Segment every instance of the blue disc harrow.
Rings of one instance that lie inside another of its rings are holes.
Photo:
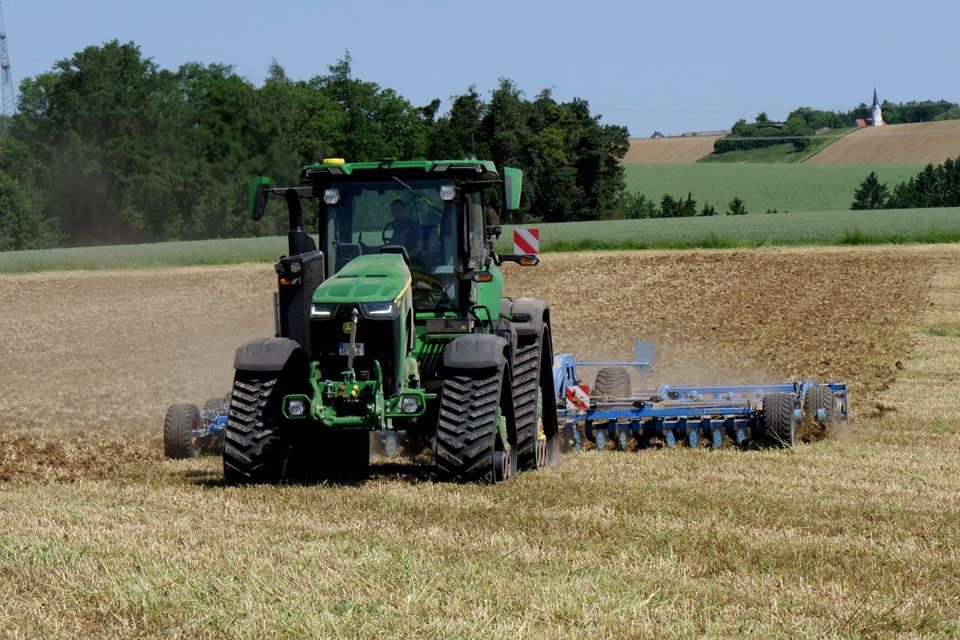
[[[645,373],[652,370],[652,357],[628,362],[578,362],[571,354],[560,354],[555,357],[553,370],[559,421],[563,428],[568,445],[575,450],[582,450],[587,440],[601,450],[611,447],[621,451],[655,445],[670,448],[681,445],[691,448],[707,447],[717,449],[729,443],[742,448],[754,445],[789,446],[807,437],[808,433],[831,434],[847,422],[849,412],[846,383],[805,380],[781,383],[745,385],[685,386],[665,385],[641,391],[630,391],[626,397],[611,397],[605,393],[592,393],[578,378],[577,366],[632,368]]]

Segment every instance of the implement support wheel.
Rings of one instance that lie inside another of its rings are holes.
[[[591,392],[591,396],[614,398],[629,398],[632,394],[631,384],[629,373],[625,368],[619,367],[603,367],[598,371],[593,388]]]
[[[788,447],[794,445],[795,435],[794,410],[794,395],[789,393],[770,393],[763,398],[763,411],[761,419],[761,425],[762,443],[771,446]]]
[[[836,435],[839,427],[839,418],[835,403],[835,397],[831,388],[826,385],[817,385],[808,389],[804,400],[804,418],[811,423],[816,426],[809,435],[811,439]]]
[[[166,457],[173,459],[180,459],[193,458],[200,455],[201,444],[195,433],[203,427],[200,412],[196,406],[191,404],[176,404],[169,407],[165,415],[164,424],[164,453]]]

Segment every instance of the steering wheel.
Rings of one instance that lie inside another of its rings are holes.
[[[441,281],[430,275],[417,272],[412,272],[412,292],[415,307],[426,308],[434,308],[448,301],[446,289]]]
[[[394,220],[388,222],[383,228],[381,235],[383,245],[388,245],[393,244],[393,237],[395,234],[395,228],[399,225],[398,221]],[[388,237],[388,232],[390,232]]]

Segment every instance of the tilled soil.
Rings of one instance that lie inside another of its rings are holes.
[[[909,333],[938,262],[960,255],[957,247],[884,248],[547,254],[538,268],[507,267],[508,295],[545,297],[551,304],[557,351],[575,352],[579,358],[630,359],[634,339],[655,340],[658,347],[656,372],[641,384],[776,381],[805,377],[849,381],[854,408],[863,416],[884,412],[876,398],[891,384],[910,351]],[[0,333],[4,346],[0,370],[5,392],[0,399],[0,481],[98,477],[116,472],[126,463],[162,458],[161,429],[165,408],[173,402],[202,402],[230,389],[234,348],[249,338],[272,335],[271,297],[275,280],[270,265],[257,265],[102,272],[62,272],[0,277]]]

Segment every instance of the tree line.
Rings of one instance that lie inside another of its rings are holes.
[[[658,205],[654,200],[639,192],[632,193],[624,192],[620,198],[618,209],[621,217],[627,219],[668,218],[703,216],[716,216],[721,214],[714,206],[706,203],[698,210],[698,204],[689,191],[686,197],[675,197],[671,194],[663,194]],[[724,215],[746,215],[748,211],[744,201],[736,196],[728,205]]]
[[[854,199],[851,205],[852,210],[948,207],[960,207],[960,156],[956,159],[947,159],[944,163],[937,165],[929,164],[915,176],[890,188],[886,184],[880,182],[875,172],[871,172],[854,192]]]
[[[627,128],[603,123],[582,98],[560,103],[546,89],[530,99],[507,78],[485,97],[473,85],[450,99],[450,107],[441,114],[441,99],[417,107],[393,89],[354,77],[349,52],[320,75],[304,80],[294,80],[274,61],[263,84],[257,87],[227,65],[190,63],[174,71],[160,68],[133,43],[112,42],[87,48],[55,64],[52,70],[21,82],[18,114],[4,122],[0,140],[0,250],[274,234],[284,231],[282,216],[255,227],[243,214],[246,181],[253,175],[269,175],[279,182],[295,183],[300,166],[331,155],[352,161],[377,160],[386,157],[447,159],[473,156],[524,169],[524,192],[521,211],[503,222],[591,219],[614,216],[626,188],[621,161],[629,146]]]

